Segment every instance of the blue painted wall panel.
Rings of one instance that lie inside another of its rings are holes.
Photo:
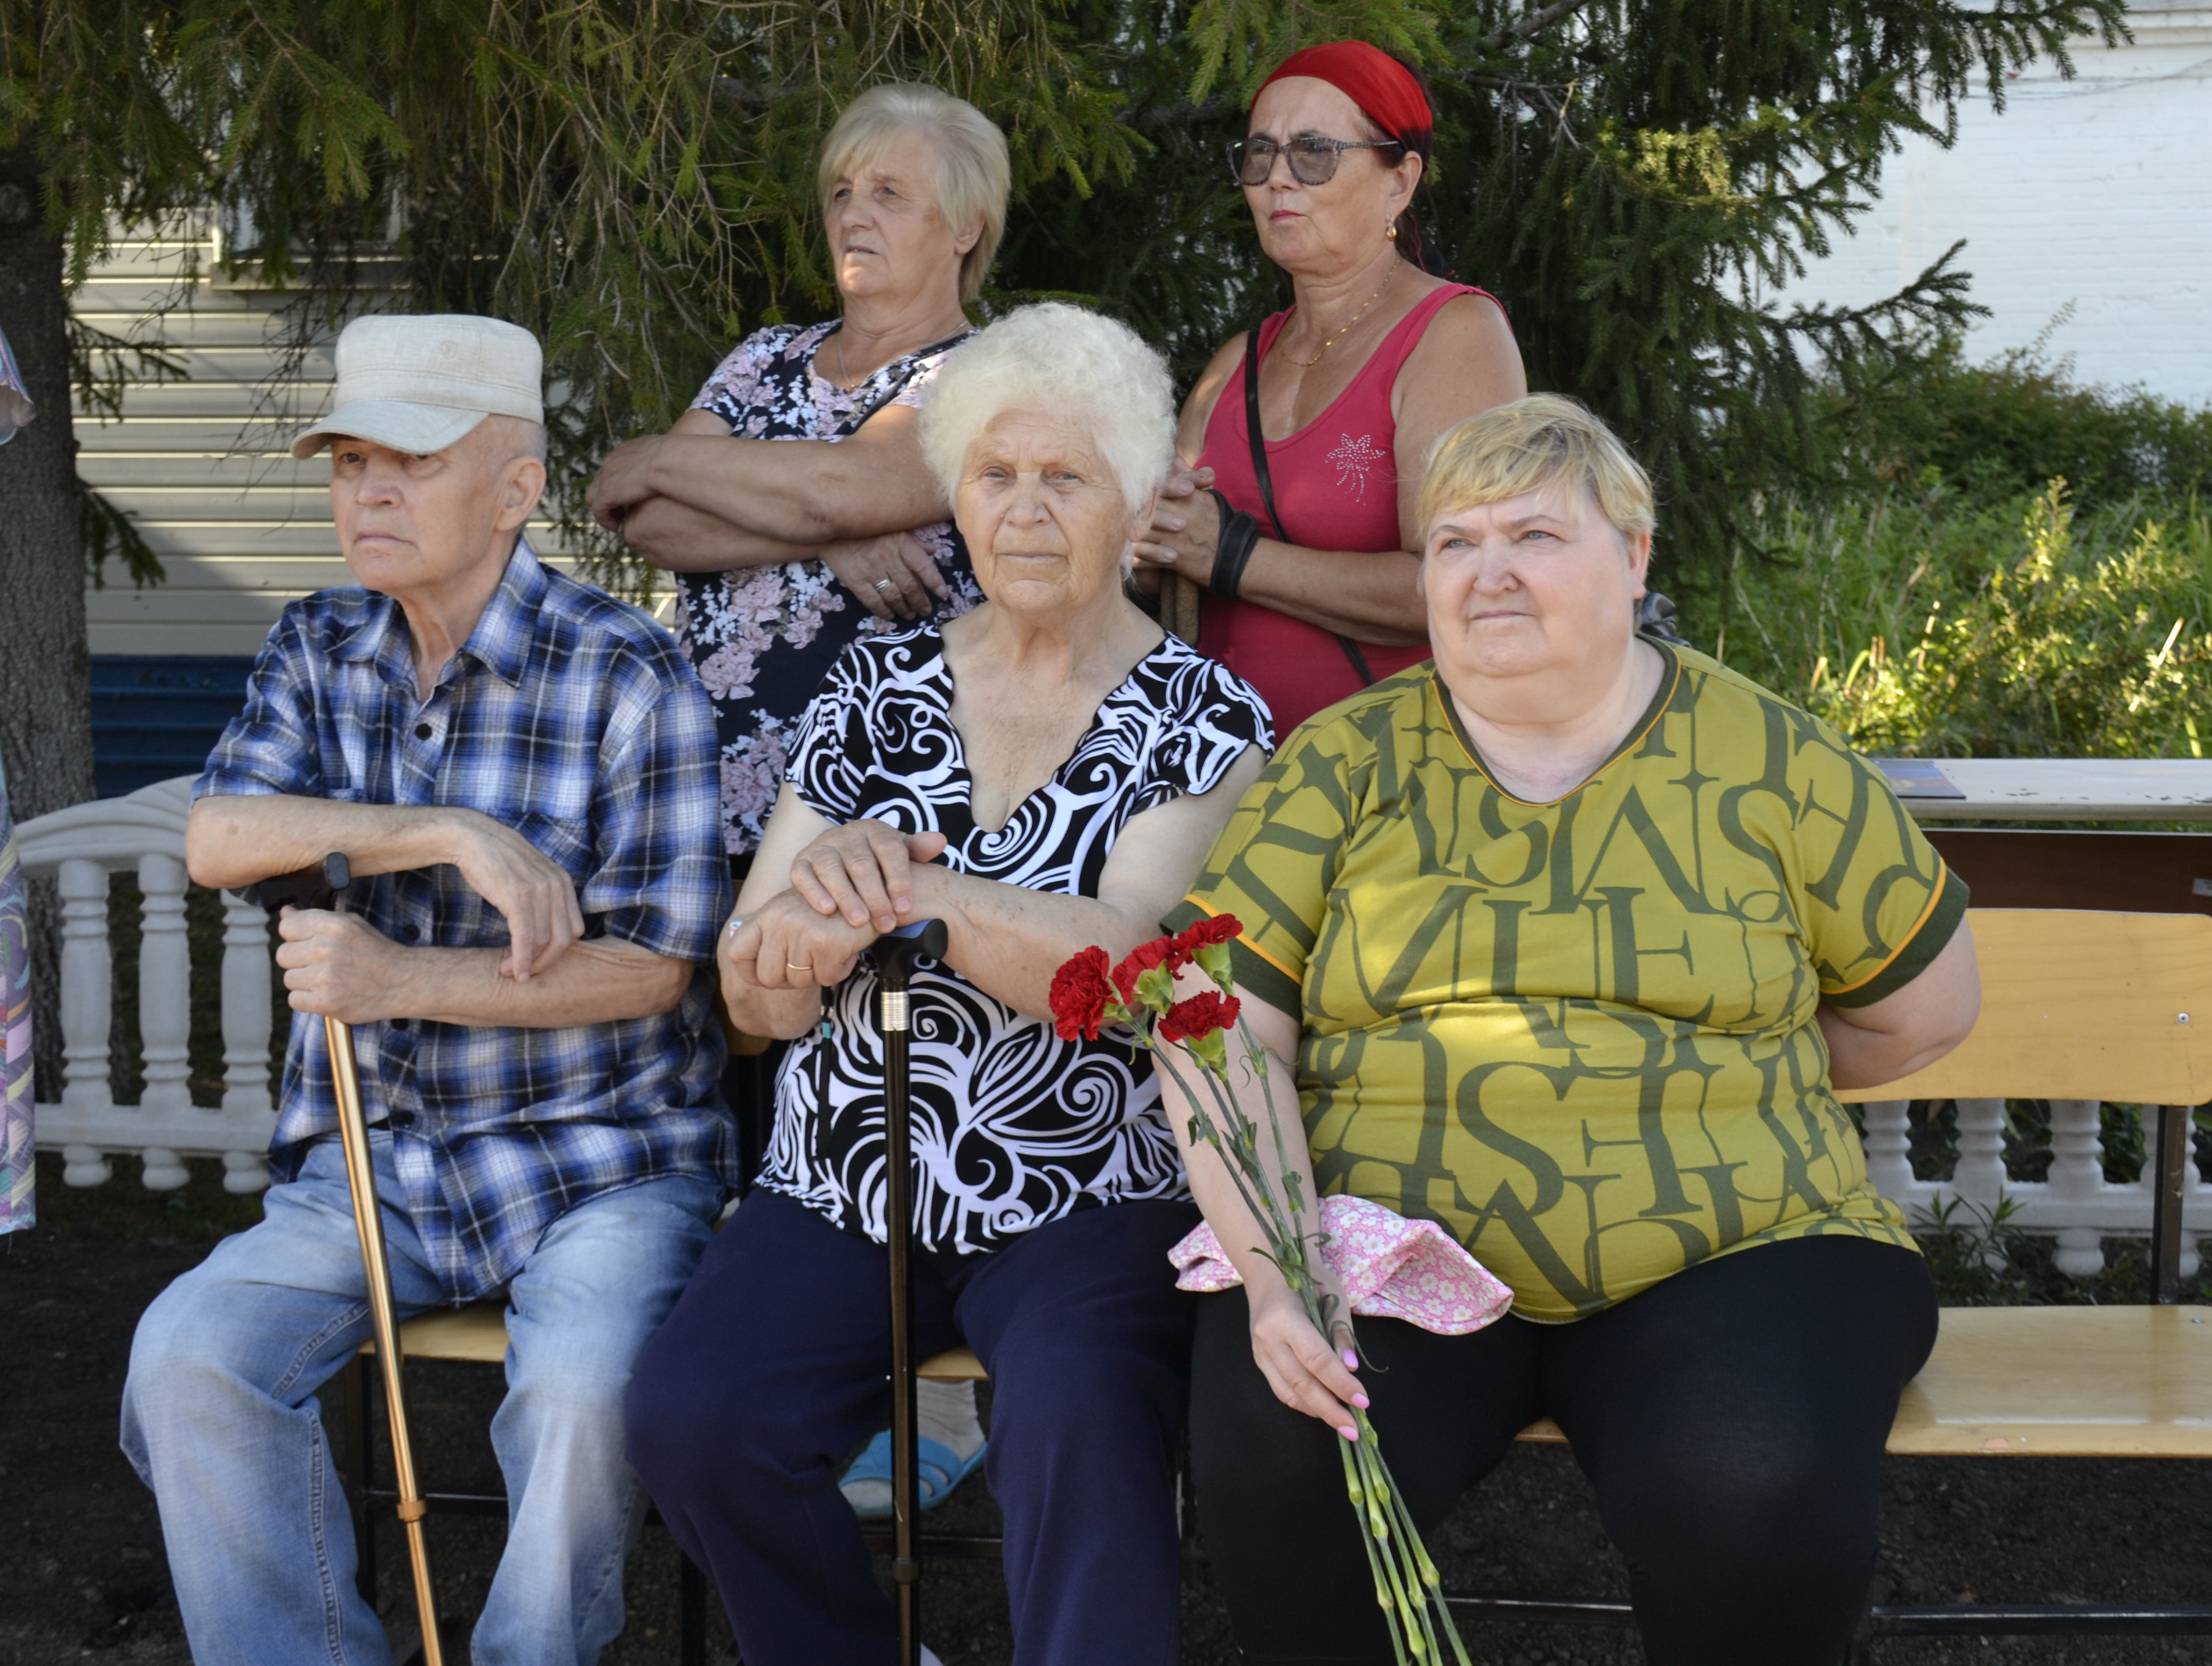
[[[241,710],[252,659],[249,657],[95,655],[89,663],[96,791],[100,798],[118,797],[163,779],[199,772],[227,723]]]

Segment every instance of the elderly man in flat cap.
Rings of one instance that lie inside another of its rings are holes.
[[[398,1300],[404,1314],[499,1293],[507,1303],[507,1393],[491,1430],[510,1498],[508,1542],[472,1643],[476,1666],[588,1663],[623,1625],[623,1564],[641,1505],[623,1455],[622,1400],[632,1360],[686,1282],[733,1178],[734,1131],[715,1094],[724,1049],[712,1014],[714,937],[727,906],[711,709],[681,649],[647,616],[541,565],[521,535],[546,482],[539,347],[529,332],[485,318],[378,316],[354,322],[338,342],[337,409],[297,440],[295,457],[331,450],[332,513],[355,584],[290,603],[258,658],[246,701],[196,783],[186,857],[197,881],[228,888],[348,854],[357,912],[289,912],[277,955],[294,1011],[264,1218],[170,1286],[140,1321],[123,1409],[124,1447],[158,1498],[174,1583],[196,1662],[384,1665],[391,1650],[356,1584],[355,1545],[313,1396],[368,1335],[364,1291],[319,1015],[353,1024]]]

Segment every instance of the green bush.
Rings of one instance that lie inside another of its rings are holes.
[[[2212,517],[2196,499],[2131,498],[2077,513],[2063,480],[2037,494],[1986,501],[1937,488],[1814,509],[1790,500],[1767,509],[1760,527],[1774,554],[1736,567],[1727,633],[1716,643],[1730,664],[1832,722],[1856,745],[1872,753],[1936,756],[2203,756],[2212,719]]]
[[[1738,669],[1832,722],[1853,743],[1871,753],[1932,756],[2202,756],[2212,730],[2212,409],[2192,410],[2144,393],[2080,387],[2027,353],[1976,367],[1943,342],[1908,378],[1873,391],[1832,387],[1820,399],[1830,463],[1821,479],[1755,500],[1746,519],[1752,536],[1725,579],[1685,597],[1692,634]]]
[[[2113,390],[2074,384],[2065,364],[2050,365],[2035,347],[2007,352],[1982,365],[1966,360],[1961,339],[1953,335],[1899,360],[1895,373],[1880,383],[1848,387],[1832,383],[1812,403],[1824,442],[1818,446],[1829,478],[1841,485],[1921,484],[1933,479],[1980,501],[1994,501],[2042,490],[2051,480],[2064,478],[2085,508],[2147,494],[2174,498],[2212,494],[2212,408],[2193,409],[2138,389]]]

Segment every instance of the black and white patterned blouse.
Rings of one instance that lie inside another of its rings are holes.
[[[1003,829],[985,833],[972,819],[973,784],[950,712],[954,688],[935,627],[856,641],[842,655],[808,711],[788,773],[798,797],[836,824],[872,816],[908,833],[941,831],[950,841],[941,860],[953,870],[1051,894],[1095,896],[1113,843],[1132,817],[1178,797],[1211,791],[1246,749],[1273,745],[1269,716],[1257,695],[1222,666],[1169,636],[1102,703],[1091,724],[1048,783],[1013,809]],[[910,1053],[918,1244],[963,1253],[999,1249],[1023,1233],[1087,1206],[1186,1195],[1185,1178],[1148,1057],[1109,1031],[1095,1042],[1060,1040],[1050,1023],[1024,1015],[981,991],[951,968],[924,960],[914,975]],[[884,1238],[882,1059],[874,976],[866,960],[835,993],[832,1039],[813,1034],[792,1046],[778,1075],[776,1122],[762,1183],[879,1242]]]
[[[757,847],[807,705],[840,652],[859,635],[903,632],[907,621],[878,620],[849,594],[823,561],[809,560],[679,576],[679,633],[717,712],[725,847],[733,856]],[[841,326],[835,320],[807,327],[775,325],[747,336],[715,370],[692,403],[729,422],[733,438],[832,440],[848,439],[876,411],[892,403],[920,407],[944,361],[972,330],[893,360],[848,391],[814,373],[815,356]],[[981,600],[964,546],[949,520],[916,530],[951,591],[933,615],[938,623],[964,612]]]

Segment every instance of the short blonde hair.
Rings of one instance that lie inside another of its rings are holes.
[[[1626,536],[1651,533],[1656,522],[1650,478],[1614,433],[1582,403],[1557,394],[1535,394],[1492,409],[1455,426],[1440,436],[1431,449],[1417,502],[1417,518],[1425,534],[1438,516],[1450,511],[1498,502],[1559,484],[1577,496],[1586,488],[1607,520]]]
[[[1171,378],[1164,357],[1124,324],[1067,303],[1043,302],[1012,310],[951,353],[931,385],[918,430],[924,460],[950,499],[957,496],[969,447],[994,419],[1008,409],[1036,409],[1071,421],[1087,432],[1095,451],[1109,467],[1132,513],[1140,509],[1165,480],[1174,462],[1175,410]]]
[[[972,104],[921,83],[891,82],[868,88],[847,106],[824,141],[817,169],[817,192],[826,209],[837,179],[880,158],[915,135],[927,136],[933,154],[932,177],[939,211],[956,231],[981,221],[981,235],[961,259],[960,298],[963,306],[975,300],[1005,233],[1011,182],[1009,151],[1003,132]]]

